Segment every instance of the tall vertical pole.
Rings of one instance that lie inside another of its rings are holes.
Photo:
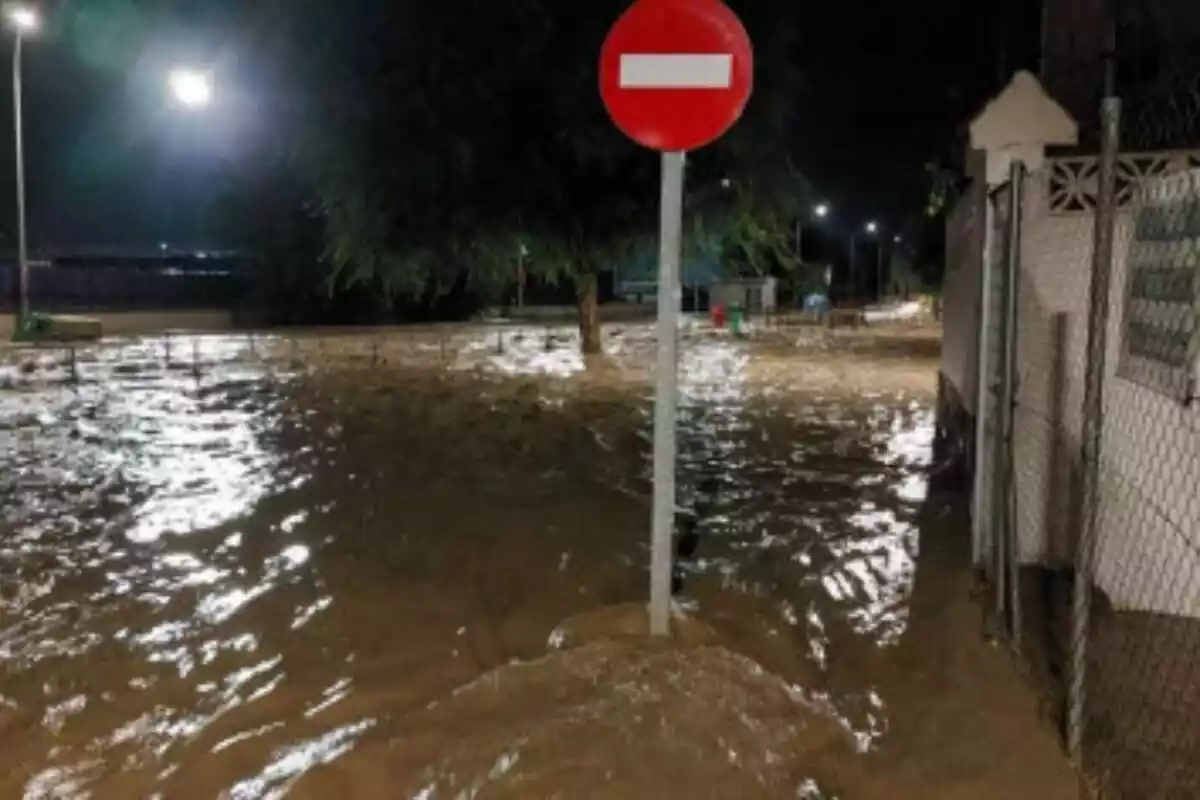
[[[1092,602],[1094,561],[1098,535],[1100,498],[1099,473],[1103,426],[1102,417],[1110,289],[1116,209],[1116,171],[1120,129],[1121,100],[1113,95],[1111,77],[1106,83],[1107,95],[1102,102],[1102,134],[1096,206],[1091,288],[1088,320],[1083,418],[1084,434],[1083,524],[1076,553],[1071,639],[1071,658],[1067,734],[1069,754],[1078,765],[1082,762],[1082,744],[1085,721],[1087,653]]]
[[[795,231],[795,248],[796,270],[803,271],[803,218],[797,220]],[[793,283],[793,290],[796,296],[795,299],[797,308],[802,307],[803,299],[802,293],[798,289],[798,283],[794,278]]]
[[[853,299],[855,295],[856,273],[856,233],[851,233],[850,237],[849,260],[849,290],[848,294],[850,299]]]
[[[883,297],[883,268],[884,262],[883,241],[881,236],[877,243],[877,302],[881,302]]]
[[[517,282],[516,303],[518,310],[524,307],[525,269],[524,263],[525,255],[524,245],[522,245],[518,252],[517,273]]]
[[[993,298],[993,203],[987,194],[986,187],[978,182],[969,189],[971,201],[980,207],[975,210],[983,218],[983,231],[980,241],[972,240],[972,247],[981,247],[980,260],[979,313],[977,334],[976,413],[972,505],[972,543],[973,563],[979,570],[986,571],[986,550],[994,542],[995,531],[988,525],[989,494],[989,475],[984,466],[992,454],[988,450],[988,429],[993,423],[989,414],[992,371],[994,366],[990,363]]]
[[[18,30],[15,36],[13,63],[14,133],[16,157],[16,179],[18,226],[18,282],[19,304],[18,331],[21,330],[29,311],[29,276],[26,225],[24,147],[23,144],[23,117],[22,66],[23,34]]]
[[[1019,652],[1021,647],[1021,631],[1019,539],[1015,509],[1014,419],[1017,393],[1017,380],[1018,296],[1021,252],[1023,199],[1025,170],[1023,162],[1015,159],[1010,166],[1009,223],[1005,281],[1002,364],[1002,393],[1000,407],[1002,458],[997,460],[1001,489],[997,518],[1004,522],[997,528],[1003,535],[1003,546],[1006,552],[1005,564],[1008,571],[1005,581],[997,581],[997,586],[1006,585],[1008,595],[1003,599],[999,609],[1007,607],[1010,639],[1013,649]]]
[[[677,318],[681,294],[679,282],[685,154],[681,152],[665,152],[662,156],[660,263],[657,297],[657,337],[658,351],[654,424],[652,533],[649,620],[651,635],[665,637],[669,632],[669,611],[671,592],[672,544],[676,494],[675,486],[677,390]]]

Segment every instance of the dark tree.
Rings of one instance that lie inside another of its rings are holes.
[[[309,187],[329,269],[351,281],[369,282],[391,296],[445,290],[464,279],[483,297],[495,296],[514,279],[518,254],[524,245],[529,269],[545,278],[575,281],[585,352],[600,349],[595,274],[656,234],[659,158],[626,140],[609,122],[599,97],[596,70],[602,38],[626,4],[609,0],[581,0],[567,5],[549,0],[352,0],[337,4],[275,0],[254,10],[261,54],[284,99],[278,106],[278,154]],[[786,4],[743,4],[744,19],[756,44],[756,92],[743,121],[722,142],[691,155],[688,178],[688,224],[693,247],[728,248],[729,242],[782,224],[804,191],[785,155],[790,114],[798,99],[798,81],[790,59]]]

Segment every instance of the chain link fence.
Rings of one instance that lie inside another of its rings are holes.
[[[1094,589],[1077,593],[1070,744],[1107,797],[1200,797],[1200,635],[1200,406],[1196,392],[1200,367],[1200,173],[1194,170],[1150,182],[1123,213],[1111,199],[1111,223],[1100,213],[1096,237],[1102,257],[1097,259],[1093,286],[1104,286],[1103,272],[1112,269],[1108,308],[1092,306],[1095,331],[1105,330],[1110,342],[1096,332],[1089,343],[1089,366],[1109,373],[1096,380],[1096,401],[1085,412],[1095,429],[1085,450],[1085,524],[1077,564]],[[1120,104],[1110,99],[1105,107],[1114,140]],[[1113,240],[1111,260],[1103,256],[1105,229]]]
[[[943,353],[943,374],[963,391],[975,391],[970,407],[979,444],[973,457],[975,565],[987,582],[988,633],[1011,647],[1044,697],[1068,751],[1096,797],[1141,800],[1200,798],[1200,552],[1200,153],[1194,150],[1124,153],[1117,150],[1124,118],[1119,100],[1107,98],[1102,113],[1102,154],[1049,160],[1031,174],[1017,161],[1009,180],[988,190],[985,201],[968,192],[972,215],[988,218],[987,238],[973,237],[971,253],[948,267],[948,294],[976,291],[969,309],[948,316],[945,335],[976,342],[965,366],[960,346]],[[962,238],[961,218],[952,215],[950,236]],[[975,275],[955,277],[953,270],[974,265]]]

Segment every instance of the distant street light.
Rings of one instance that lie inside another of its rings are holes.
[[[22,77],[23,43],[25,37],[37,31],[40,26],[40,18],[36,10],[29,6],[14,4],[5,8],[4,15],[9,27],[15,31],[13,71],[14,133],[16,168],[16,180],[18,223],[18,276],[19,314],[17,322],[17,332],[22,331],[24,322],[29,312],[28,295],[29,291],[28,254],[26,223],[25,175],[23,136],[23,86]]]
[[[899,244],[903,241],[901,236],[897,235],[893,238],[893,243]]]
[[[803,228],[804,220],[802,217],[796,221],[795,236],[795,251],[797,260],[802,261]],[[812,209],[812,214],[819,220],[825,219],[828,215],[830,211],[830,207],[828,203],[822,202],[815,205]]]
[[[175,69],[170,72],[168,79],[170,89],[175,100],[187,109],[199,110],[206,108],[211,105],[213,97],[213,87],[211,78],[208,73],[193,69]]]
[[[883,290],[883,274],[884,270],[883,247],[883,240],[878,238],[876,242],[877,252],[877,267],[876,298],[877,302],[882,300]],[[874,238],[880,231],[880,227],[877,222],[872,220],[866,223],[865,228],[866,232]],[[898,242],[900,237],[896,236],[894,241]]]
[[[849,289],[850,297],[853,298],[856,287],[856,262],[857,240],[857,231],[852,229],[850,235],[849,244],[850,278],[850,284]],[[875,236],[879,230],[879,226],[876,221],[872,220],[865,223],[863,229],[869,236]]]

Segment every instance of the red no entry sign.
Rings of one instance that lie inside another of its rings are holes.
[[[599,66],[600,91],[607,110],[618,127],[638,143],[662,152],[660,263],[658,285],[657,359],[654,428],[649,624],[652,635],[665,636],[669,631],[675,497],[676,425],[677,411],[679,282],[685,153],[718,139],[739,118],[750,95],[753,69],[752,47],[746,31],[734,13],[718,0],[639,0],[615,22],[602,48]]]
[[[753,55],[750,39],[737,16],[719,0],[639,0],[620,17],[608,34],[600,55],[599,75],[602,98],[616,126],[641,145],[661,151],[689,151],[703,146],[723,135],[741,115],[752,89]]]

